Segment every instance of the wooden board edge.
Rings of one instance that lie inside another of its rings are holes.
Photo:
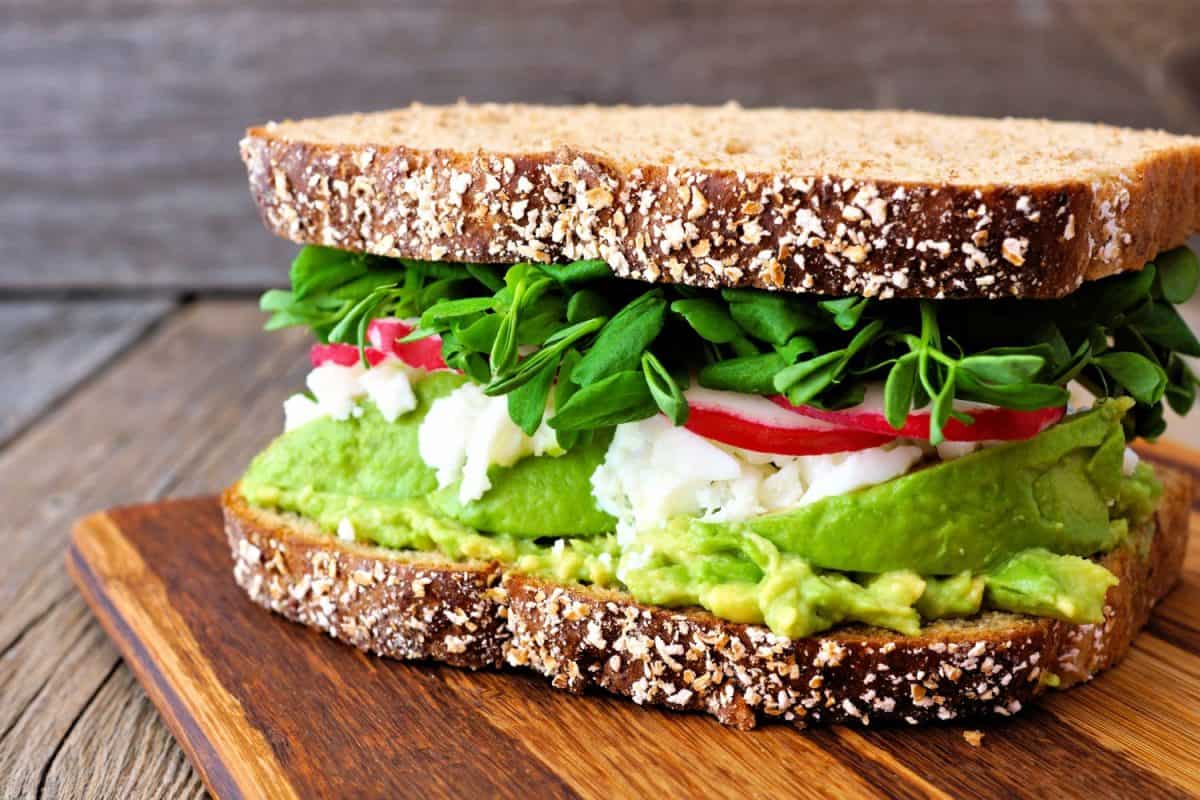
[[[73,525],[69,544],[64,557],[66,568],[81,595],[144,689],[175,739],[199,774],[209,792],[220,799],[262,796],[294,798],[298,796],[268,744],[241,714],[242,733],[262,743],[250,753],[218,753],[214,742],[230,740],[203,725],[204,714],[174,687],[195,684],[194,679],[181,669],[166,673],[134,630],[128,615],[129,608],[120,593],[109,591],[108,582],[113,576],[104,573],[102,560],[97,558],[103,547],[117,545],[142,568],[145,583],[154,582],[165,597],[165,587],[144,569],[144,564],[107,512],[98,512],[77,520]],[[240,703],[213,676],[194,689],[210,693],[219,692],[225,705],[241,709]],[[198,647],[181,619],[172,614],[170,626],[172,634]]]

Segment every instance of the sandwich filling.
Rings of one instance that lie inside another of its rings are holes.
[[[307,247],[292,266],[292,290],[263,296],[271,327],[306,325],[317,335],[306,392],[285,402],[286,431],[254,460],[239,487],[251,506],[301,515],[333,536],[396,549],[439,552],[453,561],[494,560],[517,572],[624,591],[640,602],[669,607],[698,606],[731,621],[764,624],[780,636],[803,637],[843,623],[863,623],[916,634],[925,620],[968,615],[990,608],[1081,622],[1102,622],[1106,593],[1118,580],[1098,559],[1118,546],[1144,551],[1161,489],[1151,469],[1138,461],[1126,441],[1162,432],[1164,401],[1181,414],[1193,403],[1195,379],[1180,356],[1200,354],[1200,344],[1173,308],[1195,290],[1200,266],[1185,248],[1165,253],[1140,272],[1104,279],[1054,301],[888,301],[648,285],[616,279],[602,261],[502,266],[448,265]]]

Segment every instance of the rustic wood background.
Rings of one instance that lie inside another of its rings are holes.
[[[0,360],[0,750],[0,796],[178,797],[204,791],[141,691],[68,582],[60,559],[71,519],[115,503],[210,492],[230,481],[281,422],[277,403],[297,385],[303,370],[303,334],[260,335],[254,292],[281,283],[294,248],[263,233],[246,194],[235,146],[244,125],[268,119],[467,98],[559,102],[722,102],[843,107],[910,107],[948,112],[1081,119],[1200,133],[1200,3],[1196,0],[1023,0],[1011,2],[559,2],[532,0],[502,3],[246,3],[227,0],[5,0],[0,15]],[[1184,424],[1174,434],[1200,445],[1200,428]]]

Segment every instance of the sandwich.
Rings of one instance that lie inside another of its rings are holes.
[[[1192,495],[1189,476],[1140,460],[1131,443],[1164,432],[1164,406],[1185,415],[1194,403],[1199,342],[1177,310],[1196,290],[1200,266],[1185,240],[1200,228],[1200,139],[1087,124],[949,117],[918,113],[678,107],[551,107],[457,104],[251,127],[240,146],[252,194],[267,229],[300,245],[287,288],[262,295],[267,328],[306,327],[313,337],[306,388],[284,402],[285,429],[221,498],[236,580],[258,604],[379,656],[534,671],[572,693],[598,688],[667,709],[706,712],[727,725],[926,722],[1015,714],[1041,694],[1082,683],[1118,660],[1180,572]]]

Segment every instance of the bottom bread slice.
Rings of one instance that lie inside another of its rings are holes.
[[[1085,681],[1121,658],[1153,607],[1178,579],[1186,546],[1191,498],[1191,476],[1159,467],[1164,490],[1148,555],[1126,546],[1107,554],[1102,562],[1121,579],[1108,593],[1104,623],[1079,625],[1043,618],[998,612],[930,623],[916,637],[864,626],[845,626],[817,636],[793,640],[777,636],[762,626],[731,623],[698,609],[668,609],[638,604],[622,593],[575,585],[568,586],[503,571],[499,564],[450,562],[437,554],[403,552],[337,540],[303,518],[251,508],[233,486],[222,497],[226,531],[234,555],[234,577],[256,603],[370,652],[402,659],[432,659],[467,668],[526,667],[549,677],[555,687],[578,693],[594,687],[630,697],[635,702],[710,713],[723,723],[746,730],[769,718],[801,725],[836,722],[929,721],[1014,713],[1056,681],[1060,689]]]
[[[343,541],[324,533],[312,522],[296,515],[271,513],[248,505],[234,486],[221,496],[226,532],[234,557],[234,577],[254,601],[297,622],[316,627],[363,650],[398,659],[431,659],[473,669],[502,666],[509,633],[506,623],[506,602],[500,565],[486,562],[452,562],[436,553],[399,551]]]

